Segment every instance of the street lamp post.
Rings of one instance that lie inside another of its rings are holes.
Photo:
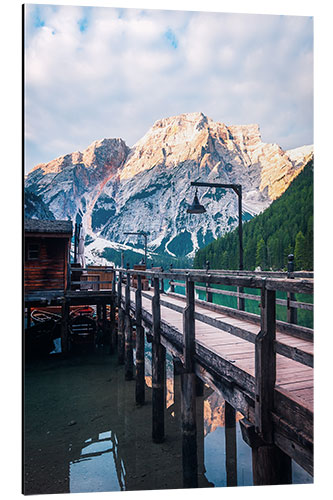
[[[243,243],[242,220],[242,186],[239,184],[227,184],[223,183],[192,181],[191,186],[201,187],[218,188],[226,189],[227,188],[231,188],[237,194],[238,198],[238,212],[239,222],[238,226],[239,246],[239,270],[243,270]],[[187,209],[187,213],[194,214],[200,214],[206,212],[205,207],[199,203],[197,192],[197,188],[194,199],[194,200],[191,206]],[[244,299],[238,296],[238,308],[244,311]],[[243,290],[239,287],[240,294]]]
[[[126,232],[123,234],[128,235],[140,235],[144,237],[145,241],[145,265],[147,265],[147,235],[150,234],[143,231],[140,232]]]

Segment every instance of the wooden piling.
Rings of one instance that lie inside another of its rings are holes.
[[[122,307],[122,272],[119,272],[118,275],[117,301],[118,311],[118,336],[117,340],[118,358],[118,364],[124,364],[124,311]]]
[[[110,349],[110,354],[113,354],[116,350],[117,339],[116,332],[116,318],[115,320],[116,312],[116,274],[114,271],[113,276],[112,287],[112,291],[110,305],[110,335],[109,339]]]
[[[204,392],[204,383],[197,375],[196,378],[196,396],[199,397],[203,396]]]
[[[194,372],[195,334],[194,306],[195,302],[194,289],[194,282],[187,277],[186,280],[186,307],[183,314],[183,341],[184,371],[181,376],[181,383],[182,433],[182,451],[183,473],[183,484],[184,488],[192,488],[198,486],[198,470],[197,447],[196,408],[196,376]]]
[[[182,364],[179,358],[173,356],[173,405],[174,417],[180,424],[181,420],[181,378],[180,376],[183,369]]]
[[[68,328],[69,320],[70,308],[69,301],[65,298],[63,298],[62,303],[62,308],[61,329],[61,350],[64,355],[67,355],[69,351],[69,340],[68,335],[69,337]]]
[[[125,294],[125,354],[125,380],[133,380],[133,349],[132,332],[132,328],[130,314],[130,275],[131,274],[127,273],[127,280]]]
[[[292,483],[292,477],[291,458],[275,445],[264,445],[257,448],[252,448],[252,459],[253,481],[253,485],[267,485],[290,484]]]
[[[138,275],[137,280],[137,289],[135,295],[136,308],[135,312],[136,332],[136,404],[143,405],[145,401],[145,340],[144,329],[142,325],[142,286],[141,275]]]
[[[153,278],[154,290],[154,294],[152,302],[153,333],[152,350],[152,438],[155,443],[160,443],[164,441],[164,419],[165,397],[165,348],[160,342],[160,301],[159,278]]]
[[[198,468],[197,453],[197,441],[196,416],[195,373],[181,373],[181,405],[182,423],[181,427],[182,433],[182,453],[183,475],[183,488],[193,488],[198,486],[198,479],[197,472]]]
[[[288,292],[287,295],[287,321],[288,323],[297,324],[297,308],[291,306],[290,303],[292,301],[296,301],[296,296],[294,293],[290,292]]]
[[[237,486],[237,456],[236,433],[236,411],[226,400],[224,409],[225,415],[225,438],[226,460],[226,466],[227,486]]]
[[[267,444],[273,443],[273,433],[271,413],[274,406],[274,392],[276,376],[276,359],[275,348],[276,326],[276,316],[275,291],[267,290],[265,286],[265,281],[263,278],[263,285],[261,291],[261,329],[256,338],[255,345],[255,377],[256,381],[255,392],[255,419],[256,431]]]
[[[124,319],[125,313],[124,315],[124,311],[122,307],[118,308],[118,343],[117,341],[118,347],[118,363],[122,365],[124,362]]]
[[[109,343],[110,347],[109,352],[111,354],[115,353],[117,341],[116,332],[116,326],[115,313],[116,309],[115,304],[115,296],[114,293],[110,302],[110,322]]]
[[[27,328],[30,328],[31,326],[31,307],[27,307]]]

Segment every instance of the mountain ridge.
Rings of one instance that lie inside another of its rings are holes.
[[[190,187],[190,181],[198,179],[217,182],[243,184],[243,207],[245,220],[259,213],[283,192],[303,168],[309,156],[313,155],[313,146],[306,146],[285,152],[276,144],[262,143],[259,124],[227,126],[221,122],[215,122],[199,111],[157,120],[141,139],[130,149],[121,138],[95,140],[82,152],[78,151],[58,157],[50,162],[36,165],[26,177],[26,188],[38,196],[55,218],[76,220],[82,222],[90,239],[87,248],[88,260],[103,261],[103,246],[111,248],[123,245],[138,249],[136,238],[123,235],[127,231],[146,231],[150,233],[149,251],[173,255],[194,257],[195,250],[237,225],[237,199],[230,190],[220,191],[205,190],[199,196],[207,207],[207,214],[200,220],[195,220],[186,214],[186,204],[192,201],[193,191]],[[221,211],[222,197],[225,208]]]

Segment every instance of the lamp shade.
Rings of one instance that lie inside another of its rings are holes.
[[[197,194],[197,190],[196,190],[193,202],[189,207],[187,210],[187,213],[194,214],[201,214],[206,212],[206,210],[204,206],[200,204],[198,198]]]

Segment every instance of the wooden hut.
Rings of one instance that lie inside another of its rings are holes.
[[[72,221],[50,220],[42,220],[26,219],[24,223],[24,256],[25,260],[24,273],[24,285],[25,293],[29,292],[52,291],[61,291],[66,290],[69,277],[69,267],[70,251],[72,232]]]

